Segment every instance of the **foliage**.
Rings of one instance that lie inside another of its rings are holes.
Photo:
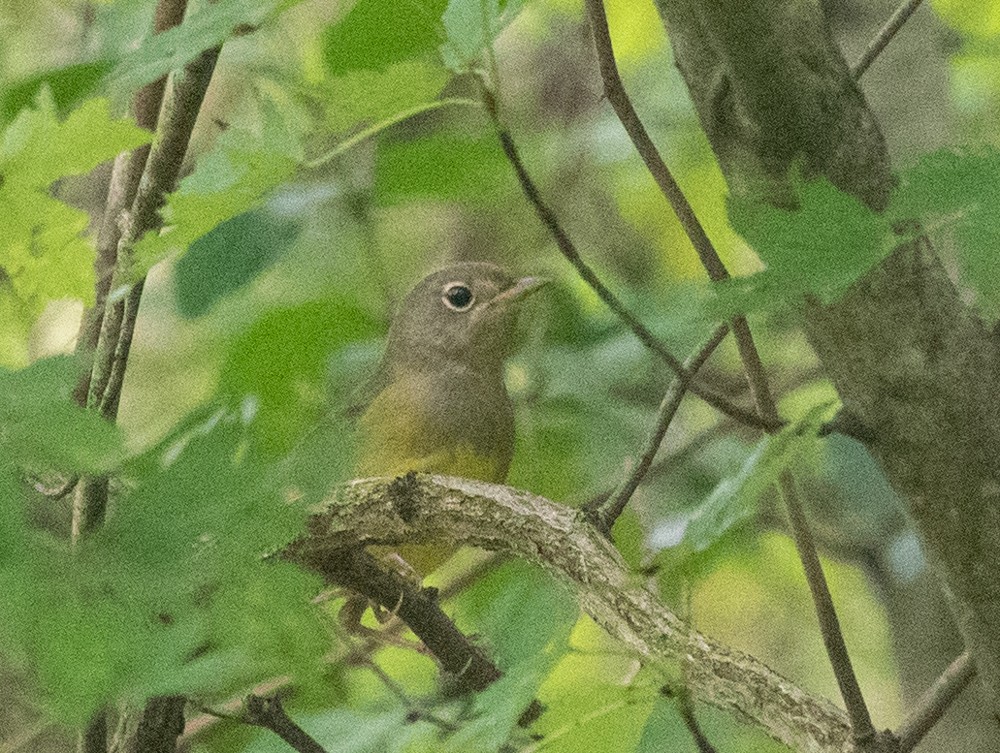
[[[689,396],[657,462],[614,532],[631,566],[658,568],[662,595],[683,613],[687,588],[725,594],[754,584],[705,584],[753,544],[768,490],[782,473],[835,490],[825,512],[870,548],[906,536],[894,498],[865,450],[817,436],[831,412],[829,383],[818,377],[787,313],[806,299],[834,301],[921,222],[932,238],[954,239],[961,280],[989,311],[1000,305],[994,276],[1000,159],[993,148],[934,151],[904,170],[888,211],[876,215],[826,181],[800,181],[794,209],[729,200],[672,72],[658,31],[614,32],[633,53],[625,73],[679,165],[678,175],[733,268],[750,272],[716,285],[692,280],[693,255],[599,96],[578,83],[582,63],[555,55],[549,41],[582,28],[568,3],[512,0],[359,0],[330,12],[293,0],[199,2],[177,29],[141,38],[129,52],[119,36],[149,10],[134,3],[94,3],[93,41],[31,70],[0,70],[0,490],[0,587],[7,597],[0,627],[0,659],[29,715],[76,727],[107,703],[175,693],[218,704],[269,678],[291,677],[290,709],[302,726],[332,750],[682,750],[691,737],[661,688],[676,668],[644,667],[585,618],[559,582],[521,563],[504,563],[445,604],[504,670],[504,679],[472,699],[450,697],[431,661],[411,649],[385,647],[372,657],[396,685],[381,682],[368,665],[345,658],[355,646],[336,626],[338,599],[314,604],[319,579],[263,556],[296,536],[309,506],[352,473],[348,408],[373,365],[386,318],[413,278],[449,259],[483,257],[557,278],[556,290],[525,308],[523,346],[507,367],[520,432],[510,483],[569,504],[583,504],[614,488],[637,451],[671,375],[563,264],[523,196],[478,98],[480,86],[493,87],[533,175],[589,262],[674,352],[682,355],[721,319],[748,312],[770,369],[804,385],[781,409],[799,418],[775,436],[757,441],[729,430],[705,404]],[[75,405],[71,394],[89,365],[68,354],[78,323],[56,320],[94,301],[95,226],[102,204],[87,189],[104,181],[96,167],[153,139],[120,113],[132,92],[223,42],[226,50],[181,181],[160,210],[163,225],[140,238],[123,282],[147,281],[118,428]],[[68,539],[69,502],[40,496],[29,481],[111,476],[108,524],[74,550]],[[276,736],[223,729],[203,738],[207,750],[286,751]],[[705,714],[719,749],[765,750],[768,744],[724,717]],[[738,358],[723,348],[705,371],[745,405]],[[775,647],[752,635],[744,646],[777,663],[809,643]],[[852,606],[872,603],[855,580],[835,595]],[[534,724],[519,722],[536,698],[546,709]],[[152,414],[167,428],[151,439],[142,417]],[[612,18],[630,17],[629,2],[610,3]],[[461,555],[440,577],[461,576]],[[872,661],[887,666],[881,642]]]

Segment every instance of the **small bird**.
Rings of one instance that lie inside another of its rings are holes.
[[[492,263],[466,262],[449,266],[425,277],[405,296],[391,324],[383,357],[367,393],[372,396],[359,419],[359,446],[355,471],[357,476],[397,476],[413,471],[451,475],[499,483],[505,481],[514,451],[514,413],[504,380],[504,362],[514,349],[517,304],[548,281],[535,277],[516,278]],[[454,550],[447,546],[424,545],[399,548],[398,554],[417,575],[426,576],[450,557]]]

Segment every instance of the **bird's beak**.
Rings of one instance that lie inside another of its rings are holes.
[[[506,308],[511,304],[524,298],[550,282],[550,279],[539,277],[525,277],[520,279],[511,287],[503,291],[489,301],[488,307],[491,308],[498,306],[502,308]]]

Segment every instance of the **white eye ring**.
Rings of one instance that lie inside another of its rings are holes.
[[[459,312],[464,312],[469,310],[475,303],[475,297],[468,285],[463,282],[453,282],[446,285],[442,293],[442,301],[447,308]]]

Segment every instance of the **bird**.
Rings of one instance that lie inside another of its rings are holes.
[[[517,310],[524,299],[549,281],[532,275],[518,278],[499,266],[486,262],[461,262],[436,271],[419,281],[402,301],[391,321],[383,355],[367,388],[367,398],[358,420],[358,443],[354,470],[357,477],[401,476],[410,472],[436,473],[498,483],[505,482],[513,456],[515,440],[514,412],[504,379],[504,361],[514,352]],[[427,544],[396,547],[396,554],[418,579],[430,574],[455,552],[452,546]]]

